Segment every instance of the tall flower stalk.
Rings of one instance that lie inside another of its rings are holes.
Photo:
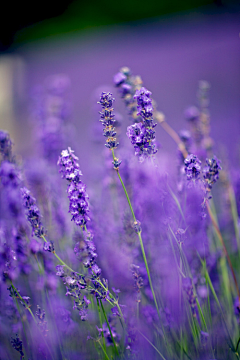
[[[155,305],[159,317],[160,319],[160,313],[158,305],[157,300],[153,286],[149,268],[141,233],[143,233],[139,222],[136,218],[129,196],[119,171],[119,165],[115,165],[120,163],[118,159],[115,155],[114,150],[116,147],[116,137],[114,140],[114,146],[109,148],[112,152],[114,169],[116,170],[119,179],[122,186],[133,218],[134,224],[134,228],[137,234],[139,240],[144,261],[148,277],[149,283],[152,293]],[[145,90],[140,92],[141,96],[143,92],[146,97],[145,101],[143,101],[143,109],[140,110],[139,113],[143,113],[145,117],[146,129],[146,133],[148,134],[149,138],[144,146],[145,147],[136,153],[142,152],[140,156],[152,155],[156,152],[155,145],[152,145],[150,141],[154,139],[154,134],[153,129],[154,125],[151,117],[152,106],[151,108],[151,102],[149,98],[150,92],[145,93]],[[101,117],[100,121],[104,123],[104,125],[109,123],[113,124],[114,120],[113,110],[112,106],[114,100],[111,93],[102,92],[99,103],[102,107],[102,111],[100,113]]]

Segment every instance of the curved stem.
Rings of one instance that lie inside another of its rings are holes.
[[[145,266],[146,267],[149,283],[153,297],[155,305],[160,321],[161,321],[160,313],[156,297],[154,289],[152,283],[152,281],[150,273],[147,259],[145,251],[143,242],[142,240],[141,231],[138,231],[137,233],[139,240],[143,257]],[[135,223],[137,222],[135,214],[129,197],[128,193],[120,175],[119,170],[117,170],[117,174],[122,186],[127,199],[128,204],[132,214],[133,219]],[[112,148],[112,153],[114,159],[115,157],[114,150]],[[162,328],[164,336],[165,338],[165,335],[163,327]]]
[[[239,303],[240,305],[240,293],[236,277],[231,261],[230,257],[228,253],[227,249],[222,236],[218,225],[216,221],[209,205],[208,201],[207,200],[206,205],[207,209],[211,220],[222,246],[226,257],[231,271],[236,289],[238,297]]]
[[[101,313],[100,308],[99,301],[97,298],[97,306],[98,310],[99,318],[101,329],[101,334],[103,343],[103,347],[106,353],[106,345],[103,331],[102,326],[103,328],[102,323]]]

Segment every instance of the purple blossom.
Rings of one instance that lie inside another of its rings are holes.
[[[197,157],[196,155],[191,154],[189,155],[188,155],[184,162],[185,164],[185,172],[187,176],[187,180],[195,180],[199,179],[201,171],[201,162]]]
[[[211,159],[206,159],[206,164],[207,164],[203,169],[203,175],[207,189],[210,190],[212,189],[212,185],[219,179],[219,171],[222,169],[220,165],[221,161],[215,156]]]
[[[141,162],[148,158],[152,157],[157,151],[155,141],[155,132],[154,128],[157,124],[153,120],[153,112],[152,99],[150,98],[151,92],[142,87],[141,89],[136,91],[134,98],[137,102],[138,115],[142,117],[142,123],[136,123],[132,125],[127,128],[127,135],[131,141],[134,146],[135,150],[135,155],[139,157],[139,161]]]
[[[3,185],[6,186],[16,187],[19,186],[21,180],[19,171],[17,169],[15,165],[7,161],[6,161],[1,164],[0,173],[1,180]]]
[[[72,216],[71,220],[74,221],[77,226],[84,226],[90,219],[88,215],[89,211],[88,196],[86,192],[86,186],[82,182],[80,178],[83,175],[79,169],[79,165],[77,162],[78,158],[74,155],[72,150],[69,147],[68,150],[63,150],[60,157],[59,156],[58,164],[60,167],[60,173],[62,173],[62,177],[69,181],[67,192],[68,192],[69,204],[69,211]]]
[[[40,238],[45,235],[45,231],[43,226],[40,220],[41,217],[40,212],[36,204],[36,200],[35,198],[31,196],[30,191],[26,188],[25,187],[21,189],[22,193],[23,204],[26,210],[26,212],[27,218],[32,228],[32,233],[36,236]]]
[[[0,150],[1,158],[3,161],[7,161],[11,162],[13,160],[12,157],[12,142],[9,133],[5,131],[1,130],[0,131]]]
[[[111,93],[102,92],[99,103],[102,107],[102,111],[100,112],[101,118],[100,116],[100,121],[104,127],[103,134],[107,138],[105,146],[111,150],[115,149],[117,148],[119,144],[116,139],[115,134],[116,136],[115,126],[114,128],[115,118],[114,120],[115,115],[113,113],[113,107],[112,109],[114,99]]]
[[[19,352],[21,357],[20,359],[24,359],[24,355],[23,351],[22,342],[18,336],[18,335],[17,333],[15,338],[12,337],[11,340],[11,344],[14,349]]]
[[[131,119],[135,122],[137,122],[141,121],[141,117],[137,114],[137,103],[134,97],[135,91],[141,88],[142,82],[141,78],[138,76],[133,76],[131,73],[130,69],[127,67],[122,67],[119,72],[114,76],[113,81],[115,85],[118,89],[120,94],[123,99],[126,106]]]
[[[39,305],[37,305],[36,317],[38,318],[38,325],[41,331],[44,335],[45,336],[46,336],[48,331],[47,326],[47,321],[45,319],[45,315],[46,315],[44,310],[42,308],[42,311]]]
[[[46,251],[50,252],[54,252],[54,243],[51,241],[46,241],[48,242],[44,242],[43,250]]]
[[[65,275],[65,271],[64,267],[66,266],[63,265],[57,265],[56,268],[57,272],[56,273],[57,276],[63,277]]]
[[[59,171],[62,175],[62,178],[66,178],[64,179],[71,180],[70,175],[74,173],[75,170],[79,169],[79,164],[77,163],[78,159],[79,158],[74,155],[74,151],[69,148],[66,150],[64,150],[62,151],[57,164],[58,164],[60,168]],[[78,175],[82,175],[80,171]]]

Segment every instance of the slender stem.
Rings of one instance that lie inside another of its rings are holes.
[[[18,302],[16,297],[14,297],[18,311],[21,321],[23,329],[23,331],[27,344],[28,351],[30,348],[27,335],[26,336],[26,331],[23,319],[22,318]],[[26,354],[26,349],[25,351],[24,347],[23,345],[23,353],[25,352]]]
[[[236,277],[228,252],[226,247],[222,236],[220,230],[216,221],[209,205],[208,201],[207,200],[206,205],[207,209],[211,220],[222,246],[226,257],[231,271],[236,289],[238,297],[239,303],[240,305],[240,293]]]
[[[237,244],[239,252],[240,252],[240,239],[238,223],[238,214],[237,209],[236,200],[233,188],[231,184],[229,182],[228,186],[228,190],[229,198],[231,206],[231,210],[233,219],[235,234],[237,242]]]
[[[103,326],[102,321],[100,308],[99,301],[97,298],[97,306],[98,310],[99,318],[101,329],[101,334],[103,342],[103,346],[106,353],[106,345],[103,331],[102,324]]]
[[[160,313],[156,297],[155,292],[153,287],[150,273],[146,255],[142,239],[141,232],[142,231],[138,231],[137,233],[139,240],[143,257],[145,266],[147,271],[149,283],[152,293],[155,305],[160,321],[161,321]],[[136,223],[136,218],[130,199],[128,193],[120,175],[119,170],[117,170],[117,174],[122,186],[128,202],[130,210],[131,211],[134,222]],[[112,151],[113,159],[115,159],[115,156],[113,148]],[[165,339],[165,334],[163,326],[162,325],[162,329],[164,337]]]
[[[110,360],[107,354],[100,341],[98,341],[99,344],[105,355],[108,360]]]
[[[138,330],[138,331],[143,337],[156,351],[161,357],[163,360],[167,360],[166,359],[160,352],[153,344],[142,332]]]
[[[239,337],[236,347],[236,353],[238,351],[238,347],[240,343],[240,337]]]
[[[144,247],[141,235],[141,232],[137,232],[140,243],[141,248],[144,261],[148,276],[148,278],[150,286],[154,300],[155,305],[158,313],[159,318],[160,318],[160,314],[158,306],[157,301],[153,287],[151,278],[149,269],[148,264]]]
[[[101,300],[100,301],[101,307],[106,321],[110,332],[111,338],[113,342],[115,349],[118,355],[119,355],[119,352],[114,339],[110,325],[108,320],[107,317],[106,313]]]

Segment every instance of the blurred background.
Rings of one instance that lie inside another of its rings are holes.
[[[66,74],[71,80],[70,100],[72,107],[72,122],[77,128],[76,136],[79,152],[84,153],[91,150],[91,141],[95,124],[98,120],[98,108],[96,104],[101,90],[112,91],[116,99],[115,108],[123,116],[126,126],[130,124],[122,102],[113,86],[112,77],[123,66],[128,66],[134,75],[141,75],[145,87],[151,91],[160,111],[164,112],[167,121],[178,131],[186,127],[184,112],[188,106],[197,104],[196,94],[199,80],[206,80],[211,84],[210,95],[211,134],[219,152],[224,151],[233,162],[238,160],[240,133],[240,3],[236,0],[181,0],[163,1],[123,0],[121,2],[76,0],[59,2],[42,0],[39,4],[35,2],[3,3],[2,11],[7,21],[1,22],[0,43],[0,128],[9,131],[14,140],[16,152],[25,155],[34,150],[34,143],[31,139],[33,130],[29,122],[32,94],[39,85],[43,85],[47,77],[57,74]],[[162,146],[162,152],[176,152],[176,145],[158,126],[157,137]],[[88,171],[89,164],[87,159],[82,158],[83,171]]]

